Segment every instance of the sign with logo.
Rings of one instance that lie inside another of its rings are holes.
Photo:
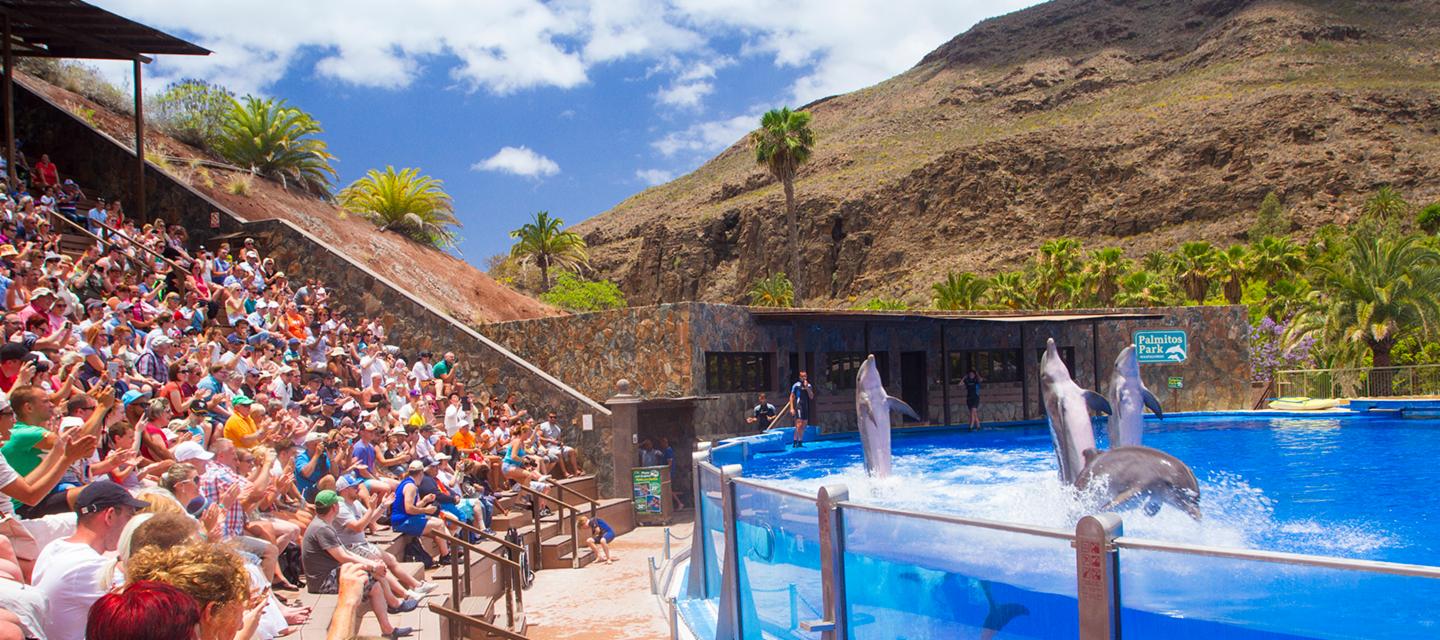
[[[658,514],[663,512],[663,496],[662,467],[632,468],[633,497],[635,513],[640,514]]]
[[[1173,376],[1168,378],[1168,388],[1173,389],[1183,389],[1183,377],[1177,376]]]
[[[1188,357],[1188,337],[1185,330],[1144,330],[1135,332],[1134,341],[1138,363],[1143,364],[1172,363],[1184,363]]]

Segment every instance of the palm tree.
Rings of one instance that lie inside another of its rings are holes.
[[[1248,278],[1251,270],[1251,256],[1245,246],[1237,244],[1214,253],[1213,271],[1221,280],[1222,292],[1227,302],[1232,305],[1240,304],[1245,282]]]
[[[784,272],[778,272],[768,277],[758,279],[751,286],[748,294],[751,306],[784,308],[794,306],[794,290],[791,282]]]
[[[1055,296],[1054,308],[1081,308],[1094,306],[1092,300],[1090,279],[1083,271],[1076,271],[1069,274],[1055,285],[1053,292]]]
[[[982,300],[990,286],[989,281],[972,273],[967,272],[961,273],[950,272],[944,281],[933,285],[934,296],[933,298],[935,307],[944,310],[964,310],[980,308],[982,304]]]
[[[1347,241],[1344,254],[1334,263],[1321,264],[1314,267],[1316,289],[1310,295],[1310,306],[1303,318],[1306,328],[1331,341],[1368,346],[1373,368],[1391,366],[1391,351],[1399,339],[1411,334],[1431,334],[1440,322],[1440,252],[1423,244],[1416,235],[1393,236],[1363,225]]]
[[[1125,259],[1123,250],[1118,248],[1102,248],[1092,252],[1083,269],[1093,284],[1095,297],[1102,306],[1108,307],[1113,305],[1115,297],[1120,288],[1120,281],[1131,268],[1130,261]]]
[[[1389,185],[1380,187],[1366,202],[1364,206],[1364,214],[1383,220],[1395,220],[1402,219],[1410,209],[1410,205],[1399,192]]]
[[[324,132],[318,122],[308,113],[289,106],[283,100],[245,96],[243,100],[232,100],[233,105],[223,120],[215,147],[216,151],[228,161],[246,168],[253,173],[280,180],[285,187],[291,180],[312,193],[328,196],[332,178],[337,175],[330,163],[335,157],[328,152],[325,142],[316,136]]]
[[[461,225],[453,213],[452,200],[442,187],[443,183],[439,180],[419,173],[416,168],[405,168],[397,172],[393,166],[387,166],[384,172],[372,169],[362,178],[350,184],[337,195],[343,211],[359,215],[379,226],[381,230],[396,230],[418,241],[442,248],[454,247],[455,233],[452,228]]]
[[[1143,256],[1140,262],[1140,267],[1155,274],[1160,275],[1169,274],[1172,270],[1174,266],[1170,254],[1160,251],[1152,251]]]
[[[804,280],[800,267],[800,245],[794,198],[794,180],[800,166],[810,158],[816,137],[810,127],[811,113],[803,111],[792,111],[788,108],[769,111],[762,116],[760,128],[750,133],[750,141],[754,151],[757,164],[765,166],[772,175],[782,183],[784,192],[790,274],[794,274],[795,289],[794,300],[798,305],[803,299],[803,290],[797,285]]]
[[[1303,248],[1287,237],[1266,236],[1255,242],[1250,248],[1252,272],[1255,277],[1267,281],[1273,281],[1289,277],[1300,270],[1304,263]]]
[[[1061,302],[1059,288],[1061,282],[1077,269],[1082,246],[1080,240],[1064,237],[1048,241],[1040,246],[1035,257],[1034,269],[1035,273],[1035,302],[1042,307],[1055,307]]]
[[[563,230],[564,220],[549,215],[546,210],[535,213],[533,221],[510,233],[510,237],[518,240],[511,250],[511,257],[521,259],[522,263],[537,263],[541,271],[543,289],[548,291],[551,285],[550,270],[554,268],[577,270],[588,264],[588,254],[585,241],[578,233]]]
[[[1275,322],[1281,322],[1303,309],[1307,298],[1311,290],[1307,282],[1299,279],[1265,280],[1265,295],[1258,305],[1261,312]]]
[[[1175,256],[1176,279],[1188,297],[1197,303],[1203,303],[1208,293],[1211,278],[1214,274],[1215,251],[1212,245],[1206,241],[1184,242]]]
[[[1127,275],[1121,282],[1121,287],[1115,298],[1115,304],[1121,307],[1155,307],[1167,305],[1172,296],[1169,286],[1165,279],[1150,271],[1142,270]]]
[[[1024,276],[1021,272],[1006,272],[995,275],[991,280],[989,298],[995,303],[1010,309],[1021,309],[1032,308],[1032,298],[1029,291],[1029,287]]]

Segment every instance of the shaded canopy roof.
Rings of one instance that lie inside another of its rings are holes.
[[[13,55],[20,57],[51,57],[150,61],[145,54],[184,55],[208,55],[210,51],[202,47],[79,0],[0,0],[0,13],[10,18]]]
[[[879,322],[892,321],[908,321],[921,319],[982,322],[1016,323],[1031,322],[1061,322],[1112,319],[1152,319],[1161,318],[1165,315],[1154,310],[1114,311],[1105,310],[1083,311],[1042,311],[1038,312],[970,311],[963,312],[930,310],[892,311],[830,309],[790,309],[749,307],[749,311],[758,322],[777,322],[838,320]]]

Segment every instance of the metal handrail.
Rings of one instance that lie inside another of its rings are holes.
[[[455,520],[451,520],[448,524],[453,524],[472,534],[480,536],[490,541],[499,543],[508,548],[518,552],[525,550],[522,546],[508,541],[497,535],[489,533],[482,529],[469,524]]]
[[[500,637],[506,640],[529,640],[527,636],[523,635],[474,617],[432,602],[427,605],[431,611],[446,618],[452,622],[459,622],[460,635],[452,633],[452,638],[465,637],[466,626],[474,626],[491,635]],[[450,628],[455,629],[456,625],[452,624]]]
[[[1372,573],[1440,579],[1440,567],[1399,563],[1260,550],[1226,548],[1210,546],[1168,542],[1123,536],[1114,539],[1112,543],[1116,548],[1174,553],[1180,554],[1305,566]]]
[[[180,270],[182,272],[189,272],[186,268],[182,266],[160,253],[153,250],[121,231],[104,223],[97,223],[104,229],[125,239],[129,244],[147,252],[156,257],[164,261],[174,269]]]
[[[65,216],[55,212],[49,212],[50,217],[60,220],[73,227],[81,233],[108,247],[116,244],[114,241],[106,239],[93,233],[88,229]],[[156,267],[147,261],[137,260],[136,262],[145,269],[152,274],[157,272]],[[182,269],[178,272],[184,277],[191,277],[187,270]]]
[[[520,564],[503,556],[484,549],[467,541],[447,533],[440,532],[439,536],[444,539],[453,544],[457,544],[490,559],[495,560],[516,569],[520,569]]]
[[[599,501],[588,497],[582,494],[577,490],[561,484],[557,481],[552,484],[558,488],[560,492],[569,492],[575,495],[590,505],[589,514],[591,518],[596,518],[599,505]]]
[[[912,517],[937,522],[1031,535],[1074,542],[1075,536],[1073,532],[1036,526],[1001,522],[989,520],[967,518],[949,515],[909,511],[846,501],[838,503],[837,507],[847,510],[853,509],[903,517]],[[740,480],[735,477],[732,481]]]
[[[517,610],[522,616],[524,611],[523,599],[517,586],[523,584],[522,566],[517,562],[486,550],[443,531],[439,534],[442,539],[466,551],[463,559],[464,589],[452,588],[452,599],[456,600],[455,604],[459,607],[462,594],[469,595],[470,589],[471,570],[469,554],[472,551],[508,567],[507,578],[504,583],[502,596],[505,600],[507,626],[513,628]],[[452,584],[458,586],[460,579],[461,569],[451,565]]]
[[[541,519],[539,512],[539,504],[542,499],[554,502],[559,506],[558,520],[561,525],[561,532],[564,532],[565,510],[569,510],[571,553],[571,569],[579,569],[579,535],[577,518],[579,513],[578,508],[554,497],[547,496],[526,486],[522,482],[515,485],[523,491],[532,495],[531,505],[532,511],[532,518],[535,524],[536,552],[537,560],[542,558],[540,535]]]

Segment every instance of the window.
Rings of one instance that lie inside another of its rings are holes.
[[[969,370],[974,369],[984,381],[991,383],[1021,382],[1021,351],[1017,349],[995,350],[953,351],[948,354],[950,361],[950,384],[960,384]]]
[[[706,384],[708,392],[719,393],[760,392],[772,389],[771,371],[772,367],[772,354],[755,352],[707,352],[705,356],[706,366]]]
[[[868,354],[857,352],[831,352],[827,356],[826,382],[829,388],[841,390],[855,388],[858,371],[865,361]],[[880,373],[882,384],[888,383],[888,354],[884,352],[875,353],[877,367]]]

